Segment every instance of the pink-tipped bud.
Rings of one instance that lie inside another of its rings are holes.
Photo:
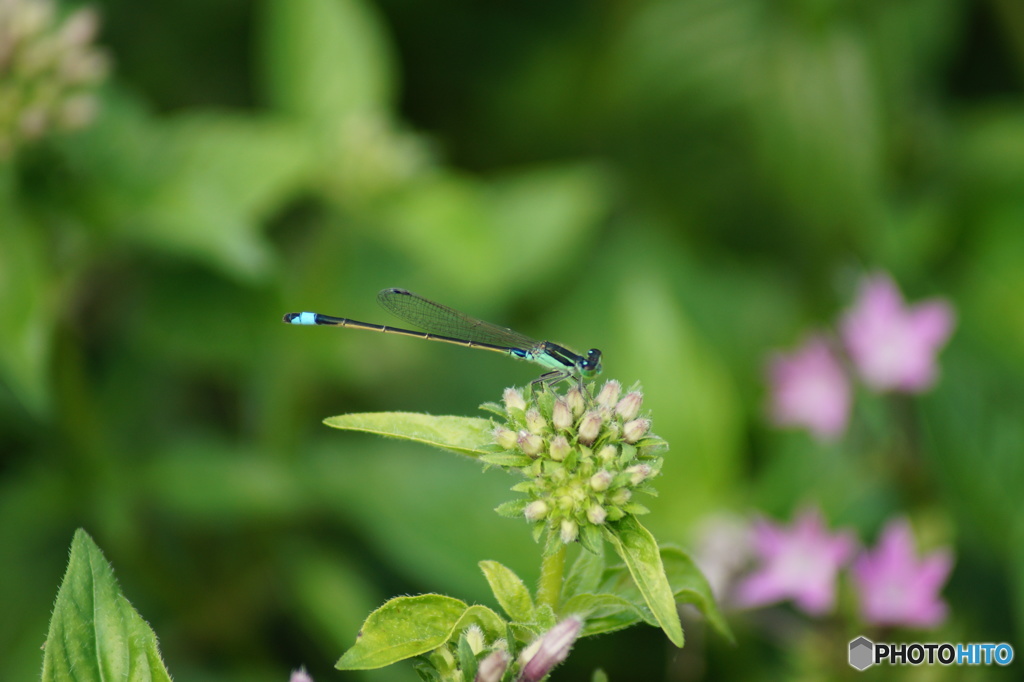
[[[542,500],[536,500],[527,505],[523,513],[526,519],[531,522],[534,522],[542,520],[547,516],[549,509],[547,503]]]
[[[583,620],[576,616],[570,616],[552,627],[542,638],[539,645],[523,667],[518,679],[522,682],[538,682],[549,674],[553,668],[566,659],[572,646],[580,634],[583,624]]]
[[[560,535],[561,539],[564,544],[569,544],[573,542],[577,539],[579,530],[577,523],[569,519],[563,519],[560,525]]]
[[[506,450],[510,450],[516,447],[518,439],[517,433],[500,426],[494,429],[493,436],[496,444]]]
[[[608,514],[602,506],[595,504],[590,507],[587,511],[588,520],[595,525],[600,525],[604,523]]]
[[[570,429],[574,422],[572,411],[567,401],[562,398],[558,398],[554,403],[552,415],[552,424],[558,430],[562,431]]]
[[[579,441],[587,445],[592,445],[600,434],[601,429],[603,422],[601,415],[592,411],[585,414],[580,425],[578,436]]]
[[[613,479],[613,477],[611,473],[605,470],[601,470],[596,473],[590,478],[589,483],[591,489],[597,492],[600,492],[608,489]]]
[[[633,419],[624,425],[622,437],[627,443],[634,444],[646,435],[650,429],[651,423],[650,419]]]
[[[528,456],[533,457],[537,456],[542,451],[544,444],[544,440],[539,436],[524,430],[519,432],[517,443],[523,453]]]
[[[289,679],[289,682],[313,682],[312,677],[306,672],[304,668],[300,668],[300,669],[292,672]]]
[[[559,435],[552,440],[549,446],[549,455],[553,461],[563,461],[572,449],[566,437],[562,435]]]
[[[496,649],[481,661],[478,667],[474,682],[499,682],[507,669],[511,659],[508,653],[501,649]]]
[[[642,394],[634,391],[629,393],[619,401],[615,408],[615,413],[621,417],[625,421],[629,421],[635,419],[639,413],[642,403]]]
[[[650,466],[646,464],[638,464],[627,468],[625,472],[630,475],[630,483],[635,486],[650,477],[652,473],[652,470]]]
[[[538,435],[544,433],[547,428],[547,422],[536,408],[532,408],[525,413],[525,420],[527,428],[530,432]]]
[[[583,394],[578,387],[573,386],[567,393],[565,399],[574,417],[578,417],[584,412],[586,404]]]
[[[503,394],[503,400],[505,404],[506,411],[510,412],[515,411],[524,411],[526,408],[526,404],[519,390],[512,388],[506,388]]]
[[[621,392],[621,386],[619,382],[615,380],[609,380],[604,385],[600,391],[596,399],[598,404],[602,407],[609,409],[615,407]]]

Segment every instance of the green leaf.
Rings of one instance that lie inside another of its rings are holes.
[[[480,605],[469,606],[452,629],[452,633],[459,633],[471,625],[478,625],[488,638],[493,640],[503,636],[506,631],[507,621],[490,608]]]
[[[472,649],[464,631],[460,636],[457,649],[460,668],[465,679],[473,679],[476,675],[478,660]]]
[[[371,614],[362,625],[355,645],[346,651],[336,664],[336,668],[342,670],[359,670],[379,668],[401,660],[426,653],[444,644],[448,639],[454,627],[468,610],[466,604],[458,599],[435,594],[393,598]]]
[[[354,113],[386,109],[393,97],[394,81],[390,40],[372,4],[358,0],[268,0],[263,22],[266,77],[269,98],[278,107],[290,113],[326,124],[335,124]]]
[[[720,634],[731,642],[735,642],[733,634],[718,607],[708,581],[689,555],[681,549],[674,547],[662,547],[661,557],[670,584],[677,603],[685,603],[694,605]]]
[[[628,516],[619,521],[607,526],[607,537],[625,563],[645,602],[662,628],[673,643],[680,648],[684,645],[683,632],[676,608],[674,596],[666,574],[657,543],[652,535],[633,517]]]
[[[355,645],[344,653],[334,667],[341,670],[363,670],[383,667],[404,659],[424,654],[440,647],[460,634],[472,624],[478,625],[489,639],[494,639],[505,634],[506,622],[492,610],[480,605],[469,606],[457,599],[437,594],[392,598],[371,614],[362,625]]]
[[[604,547],[602,542],[598,552],[581,551],[569,571],[565,579],[562,590],[561,601],[566,601],[577,594],[594,592],[600,583],[605,567]]]
[[[608,633],[627,628],[642,621],[657,625],[646,607],[640,607],[624,597],[613,594],[583,594],[577,595],[566,602],[560,610],[563,616],[578,615],[584,617],[584,626],[581,632],[581,637]]]
[[[492,453],[479,454],[478,458],[482,463],[502,467],[511,467],[520,468],[528,466],[533,462],[528,456],[509,453]]]
[[[587,523],[580,527],[579,542],[587,553],[596,553],[602,550],[603,540],[603,535],[599,526]]]
[[[479,564],[498,602],[513,621],[528,622],[533,619],[534,609],[533,601],[528,589],[520,578],[510,569],[496,561],[484,560]]]
[[[494,454],[484,450],[485,446],[493,441],[493,425],[490,420],[455,416],[436,416],[418,413],[384,412],[380,413],[360,413],[335,416],[324,420],[325,424],[334,428],[372,433],[379,435],[418,442],[472,457]]]
[[[530,503],[528,499],[522,498],[503,503],[495,508],[495,512],[504,517],[509,518],[521,518],[525,509]]]
[[[150,680],[170,682],[170,677],[159,654],[156,637],[152,630],[121,593],[111,567],[98,547],[84,530],[78,529],[73,537],[68,568],[58,593],[44,649],[42,680],[48,682],[71,680],[78,682],[113,680]]]

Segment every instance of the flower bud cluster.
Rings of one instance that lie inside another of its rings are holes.
[[[535,393],[512,388],[505,390],[502,405],[487,405],[507,421],[493,431],[496,448],[505,455],[522,455],[513,467],[528,478],[512,489],[526,494],[526,498],[498,508],[507,515],[521,515],[535,525],[535,537],[539,537],[545,529],[565,544],[574,542],[608,522],[614,522],[629,514],[641,514],[648,510],[632,500],[635,492],[655,493],[649,482],[661,471],[662,459],[658,454],[668,448],[664,441],[651,433],[651,420],[641,413],[643,395],[638,389],[623,394],[620,383],[611,379],[595,391],[596,385],[574,386],[561,395],[546,389]]]
[[[19,144],[40,138],[53,131],[65,131],[81,128],[92,122],[98,109],[98,101],[94,93],[96,86],[105,79],[109,66],[107,55],[92,45],[99,25],[98,14],[92,8],[81,8],[60,19],[52,0],[0,0],[0,160],[10,157]]]

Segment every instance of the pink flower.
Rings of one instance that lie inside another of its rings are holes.
[[[820,335],[814,335],[799,349],[790,355],[776,354],[769,360],[768,373],[772,391],[770,411],[772,420],[779,426],[800,426],[808,428],[819,440],[834,440],[845,431],[849,415],[851,398],[849,382],[826,339]]]
[[[897,519],[886,524],[876,550],[864,552],[855,562],[852,569],[852,576],[859,592],[862,615],[867,623],[877,625],[898,625],[926,628],[938,626],[946,617],[947,605],[937,596],[952,567],[952,553],[947,549],[938,550],[918,561],[911,527],[905,519]]]
[[[820,513],[813,508],[801,512],[790,529],[761,520],[754,526],[754,545],[762,565],[738,585],[736,591],[736,602],[738,606],[753,607],[773,603],[786,599],[793,599],[797,606],[809,614],[818,615],[830,612],[834,606],[836,577],[839,570],[850,558],[856,546],[853,536],[845,531],[831,536],[824,526]]]
[[[902,295],[891,277],[882,272],[862,279],[858,300],[841,321],[842,335],[851,359],[866,385],[877,391],[922,392],[931,386],[936,376],[935,356],[951,335],[954,323],[954,314],[950,305],[942,299],[932,299],[914,306],[905,306]]]

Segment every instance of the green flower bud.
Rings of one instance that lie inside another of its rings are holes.
[[[483,651],[486,645],[485,636],[480,626],[474,623],[467,627],[465,631],[466,640],[474,654],[478,654]]]
[[[634,391],[629,393],[619,401],[615,408],[615,413],[621,417],[625,421],[629,421],[635,419],[639,413],[640,408],[642,404],[642,394]]]
[[[586,405],[583,394],[578,387],[575,386],[568,390],[565,399],[574,417],[578,417],[584,412]]]
[[[524,454],[533,458],[542,451],[544,445],[544,441],[540,436],[524,431],[520,431],[517,443]]]
[[[556,461],[563,461],[567,455],[571,452],[571,447],[567,439],[564,435],[559,435],[552,440],[549,446],[549,456]]]
[[[612,493],[608,499],[614,505],[621,506],[627,503],[631,499],[632,493],[628,488],[619,488]]]
[[[585,414],[579,427],[578,436],[579,441],[587,445],[592,445],[599,435],[603,424],[602,416],[598,413],[592,411]]]
[[[569,519],[563,519],[560,526],[560,538],[564,544],[569,544],[573,542],[577,539],[579,530],[577,523]]]
[[[514,388],[506,388],[503,394],[503,400],[505,404],[506,410],[510,412],[515,411],[523,412],[526,408],[526,404],[520,391]]]
[[[527,520],[531,522],[534,522],[542,520],[546,517],[549,511],[549,508],[546,502],[542,500],[536,500],[527,505],[524,511],[524,515]]]
[[[625,472],[630,475],[630,483],[635,486],[651,476],[652,470],[650,466],[646,464],[639,464],[628,467]]]
[[[547,422],[536,408],[530,408],[525,415],[525,420],[527,428],[531,433],[540,435],[547,430]]]
[[[651,423],[649,419],[635,419],[626,423],[623,428],[623,438],[627,443],[634,444],[646,435],[650,429]]]
[[[504,427],[499,426],[494,429],[493,436],[496,443],[505,450],[510,450],[516,447],[518,439],[518,437],[516,433]]]
[[[613,477],[611,473],[605,470],[601,470],[594,474],[589,480],[589,484],[592,490],[597,492],[601,492],[608,489],[613,479]]]
[[[598,404],[602,407],[610,409],[614,407],[619,398],[621,390],[621,386],[619,382],[615,380],[609,380],[603,386],[596,399]]]
[[[618,450],[616,446],[609,444],[601,448],[597,455],[597,459],[605,466],[610,466],[616,459],[618,455]]]
[[[571,428],[574,420],[571,407],[569,405],[567,400],[563,398],[559,398],[554,403],[552,415],[552,423],[555,428],[560,431],[564,431]]]
[[[593,504],[587,511],[587,517],[590,522],[595,525],[600,525],[604,523],[608,514],[601,505]]]

